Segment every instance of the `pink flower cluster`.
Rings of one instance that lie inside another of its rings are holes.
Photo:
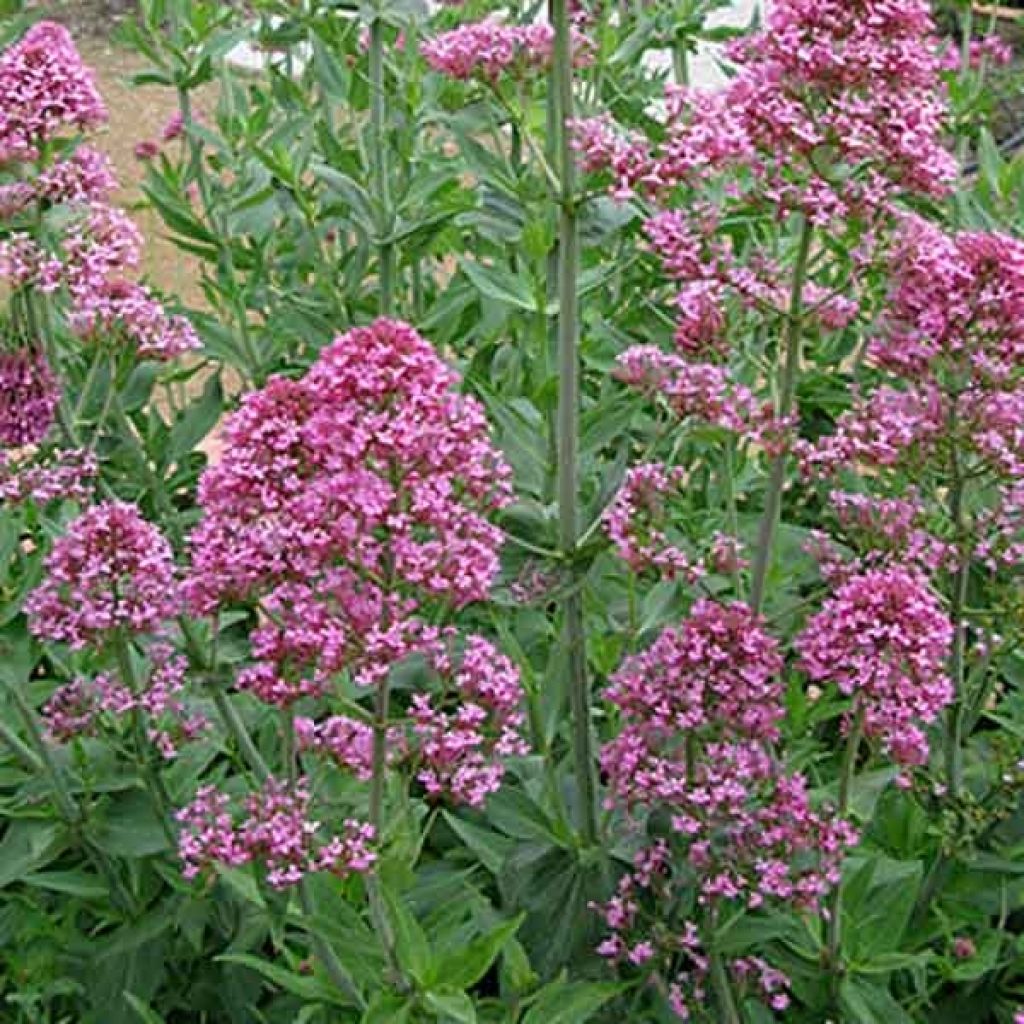
[[[521,76],[545,71],[550,65],[554,46],[554,30],[549,24],[507,25],[494,18],[480,22],[467,24],[429,39],[421,45],[422,55],[434,70],[458,80],[481,78],[493,85],[504,75]],[[589,60],[589,46],[584,36],[573,32],[573,44],[576,63],[581,65]]]
[[[67,158],[44,167],[33,179],[0,186],[0,217],[11,220],[31,210],[34,204],[42,203],[52,206],[75,203],[105,202],[117,188],[118,183],[110,158],[87,145],[81,145]]]
[[[289,646],[301,663],[318,646],[329,661],[345,644],[361,646],[372,623],[412,613],[423,600],[440,600],[457,608],[486,596],[497,571],[500,533],[485,517],[509,501],[509,470],[488,439],[486,421],[480,404],[453,391],[458,378],[410,326],[383,319],[338,338],[302,380],[272,379],[264,389],[248,396],[224,429],[224,457],[205,473],[199,489],[204,517],[191,539],[193,569],[188,586],[192,606],[201,614],[228,600],[270,600],[283,610],[299,601],[302,612],[293,618],[315,624],[316,637],[284,631],[276,641],[278,661]],[[325,606],[315,617],[311,606],[319,600]]]
[[[1012,64],[1014,57],[1014,50],[1012,45],[997,35],[990,35],[979,39],[972,39],[968,47],[967,66],[975,71],[983,67],[992,68],[1001,68]],[[951,44],[942,54],[940,65],[941,71],[949,73],[960,73],[963,69],[963,56],[960,48]]]
[[[60,388],[43,355],[26,347],[10,351],[0,350],[0,444],[9,447],[18,447],[37,444],[45,438],[53,424],[55,411],[60,398]]]
[[[679,545],[670,540],[668,530],[672,520],[673,496],[677,496],[685,477],[685,470],[652,463],[630,468],[617,495],[605,513],[605,527],[618,555],[635,572],[654,570],[669,579],[679,577],[693,582],[705,573],[703,567]]]
[[[184,866],[184,877],[192,879],[218,865],[232,868],[255,862],[265,868],[268,885],[280,889],[296,884],[307,874],[326,871],[341,877],[370,870],[376,859],[372,846],[375,834],[370,826],[353,819],[344,821],[342,833],[322,840],[320,822],[310,818],[311,798],[305,779],[292,786],[271,778],[260,792],[250,794],[245,800],[244,817],[236,824],[229,797],[212,786],[202,786],[191,804],[176,815],[182,827],[179,842],[179,854]]]
[[[318,723],[307,717],[295,718],[294,726],[298,749],[327,756],[337,765],[364,782],[372,777],[373,729],[369,724],[345,715],[333,715]],[[393,737],[389,743],[389,762],[396,745]]]
[[[190,711],[183,699],[187,666],[186,659],[176,654],[167,642],[157,641],[148,650],[150,669],[139,692],[135,692],[118,677],[105,673],[91,679],[77,678],[58,687],[41,712],[49,735],[53,740],[64,741],[97,734],[108,724],[115,726],[136,713],[146,722],[147,737],[166,760],[176,757],[182,744],[195,739],[208,727],[205,716]]]
[[[0,453],[0,504],[20,504],[29,500],[41,506],[57,500],[68,500],[82,505],[91,500],[94,482],[100,468],[94,452],[82,449],[58,450],[41,457],[36,452],[27,457],[23,452],[17,455],[7,452]]]
[[[180,610],[179,590],[171,547],[158,529],[143,519],[135,506],[120,502],[106,502],[93,507],[74,520],[46,558],[44,579],[25,603],[31,631],[40,638],[70,644],[75,650],[87,647],[102,648],[119,634],[154,633]]]
[[[865,571],[844,582],[807,624],[796,643],[803,669],[814,682],[835,684],[841,693],[853,698],[853,715],[862,714],[865,736],[880,739],[887,754],[900,764],[910,766],[926,763],[929,749],[923,726],[933,723],[954,697],[947,664],[954,629],[940,603],[922,576],[905,568],[889,567]]]
[[[0,54],[0,94],[4,99],[0,112],[0,164],[36,159],[41,145],[55,138],[66,129],[81,131],[95,127],[107,119],[107,111],[97,90],[92,72],[83,64],[68,31],[56,23],[45,21],[33,25],[18,42]]]
[[[422,692],[413,695],[409,713],[417,745],[418,777],[430,798],[445,798],[474,807],[482,806],[487,796],[498,789],[504,775],[504,762],[507,758],[527,755],[528,749],[520,734],[524,719],[522,708],[523,695],[518,668],[489,642],[478,635],[468,637],[461,653],[454,657],[441,645],[427,652],[427,661],[443,681],[441,700]]]
[[[613,934],[600,947],[603,954],[639,967],[654,959],[673,977],[673,1007],[686,1020],[691,999],[699,1003],[708,965],[701,949],[701,921],[727,906],[757,909],[771,902],[814,910],[838,881],[842,856],[857,837],[848,823],[812,809],[805,777],[786,773],[776,762],[771,749],[783,714],[782,654],[760,619],[743,603],[725,605],[702,599],[678,628],[665,630],[647,651],[628,657],[611,681],[607,696],[620,715],[620,733],[602,748],[601,762],[610,790],[609,804],[663,810],[671,827],[671,837],[644,849],[602,914]],[[672,875],[680,858],[696,879],[697,909],[672,925]],[[656,900],[656,923],[644,921],[639,897],[646,891]],[[773,973],[770,997],[784,997],[784,984]],[[735,969],[750,976],[750,964]],[[679,954],[689,963],[679,968]]]

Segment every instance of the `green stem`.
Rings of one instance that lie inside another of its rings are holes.
[[[575,579],[579,571],[574,565],[579,539],[579,479],[580,381],[578,280],[580,271],[580,234],[577,210],[575,159],[567,126],[574,113],[572,44],[567,0],[552,0],[551,11],[555,37],[550,89],[558,159],[558,176],[561,188],[557,279],[558,283],[558,482],[560,546]],[[597,787],[591,736],[590,703],[582,592],[574,585],[564,600],[564,613],[575,772],[578,789],[581,837],[586,845],[593,845],[597,837]]]
[[[739,521],[735,485],[735,441],[731,438],[725,442],[725,480],[726,500],[729,528],[734,544],[739,548],[740,541],[739,534]],[[737,563],[732,571],[736,600],[744,601],[744,583],[742,570]]]
[[[135,898],[126,887],[105,853],[94,845],[84,833],[85,816],[67,788],[60,770],[55,762],[36,720],[35,714],[16,687],[12,686],[8,689],[30,740],[31,756],[38,762],[41,772],[46,775],[55,799],[59,815],[89,860],[106,881],[115,903],[129,915],[134,915],[138,908]]]
[[[172,810],[173,804],[159,772],[153,764],[151,745],[146,735],[142,710],[136,704],[131,713],[131,725],[137,765],[156,808],[161,828],[172,850],[177,847],[178,837],[173,824]],[[123,682],[138,701],[140,689],[132,661],[131,641],[122,634],[115,642],[115,650],[119,671]]]
[[[378,234],[379,311],[382,316],[393,316],[396,272],[396,255],[394,243],[390,239],[393,227],[387,145],[387,99],[384,80],[384,22],[377,9],[370,26],[370,127],[373,156],[372,169],[376,185],[379,211]]]
[[[710,957],[710,972],[712,984],[718,1006],[720,1024],[742,1024],[742,1019],[739,1012],[725,966],[719,955],[715,954]]]
[[[842,926],[842,889],[840,881],[829,896],[829,915],[827,931],[827,963],[830,976],[830,987],[833,999],[837,999],[843,971],[841,958]],[[864,733],[864,712],[858,708],[855,712],[854,723],[847,738],[840,772],[837,815],[844,818],[848,812],[853,781],[855,776],[857,759]]]
[[[966,604],[970,572],[970,540],[965,518],[964,506],[966,486],[957,443],[957,401],[954,396],[951,406],[949,421],[951,444],[951,473],[949,507],[949,515],[954,528],[957,545],[958,565],[954,576],[950,615],[954,629],[953,643],[950,659],[950,674],[953,685],[953,701],[949,709],[945,741],[945,764],[949,799],[956,801],[962,788],[962,732],[966,698],[964,682],[966,655],[966,628],[964,609]]]
[[[788,417],[794,409],[801,349],[803,300],[814,226],[805,218],[802,223],[794,272],[792,289],[784,339],[785,354],[780,384],[778,415],[782,418]],[[754,611],[760,613],[763,608],[768,571],[771,564],[776,533],[778,524],[788,456],[784,451],[776,455],[772,464],[762,517],[759,528],[752,579],[750,604]]]

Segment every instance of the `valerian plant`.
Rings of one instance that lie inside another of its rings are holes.
[[[178,110],[167,124],[138,126],[146,200],[195,270],[203,301],[190,309],[138,278],[143,236],[111,199],[117,182],[94,137],[107,118],[103,99],[66,30],[50,22],[9,21],[0,54],[0,488],[1,1016],[12,1021],[576,1024],[580,1022],[1017,1022],[1023,1019],[1020,562],[1024,548],[1024,244],[1019,240],[1022,162],[995,142],[1016,59],[993,14],[917,0],[778,0],[747,28],[714,27],[719,0],[535,3],[145,0],[125,36],[146,61],[135,87],[170,90]],[[720,43],[721,88],[693,86],[694,55]],[[257,71],[235,66],[240,44],[261,57]]]

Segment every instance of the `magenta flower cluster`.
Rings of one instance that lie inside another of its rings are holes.
[[[796,642],[803,668],[814,682],[834,684],[845,695],[853,698],[852,716],[862,716],[865,736],[879,739],[889,757],[906,767],[925,764],[930,749],[924,727],[933,723],[954,697],[947,664],[954,630],[939,601],[924,578],[911,570],[894,567],[868,570],[846,581],[810,620]]]
[[[5,98],[0,110],[0,164],[37,159],[41,145],[51,141],[67,130],[82,132],[102,124],[107,118],[107,111],[96,87],[93,74],[82,62],[69,33],[64,27],[52,22],[39,22],[28,30],[20,41],[0,54],[0,94]]]
[[[181,828],[179,851],[187,880],[194,878],[218,866],[236,867],[255,862],[264,868],[268,884],[279,889],[297,884],[306,874],[325,871],[341,877],[370,870],[376,859],[372,846],[375,834],[369,825],[351,819],[344,822],[340,834],[322,837],[322,823],[310,817],[312,798],[307,782],[300,779],[294,786],[270,778],[261,790],[246,797],[241,819],[236,822],[230,797],[211,786],[202,787],[191,804],[177,814]]]
[[[467,24],[424,41],[420,49],[428,64],[436,71],[458,80],[482,79],[494,85],[505,75],[516,77],[543,72],[550,67],[554,44],[554,30],[549,24],[507,25],[494,18],[480,22]],[[573,40],[576,61],[583,65],[589,58],[589,47],[585,37],[574,31]]]
[[[0,445],[16,448],[40,443],[49,432],[54,420],[55,411],[60,398],[59,386],[44,356],[28,348],[20,348],[8,351],[0,350]]]
[[[118,636],[158,633],[165,622],[180,612],[180,592],[171,547],[156,527],[143,520],[135,506],[120,502],[104,502],[85,511],[55,543],[45,562],[46,576],[26,602],[30,628],[39,638],[65,643],[76,649],[105,647]]]

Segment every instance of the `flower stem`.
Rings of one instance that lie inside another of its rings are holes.
[[[830,974],[830,987],[833,1000],[837,999],[843,968],[841,960],[842,924],[842,888],[840,880],[830,895],[827,940],[827,963]],[[837,814],[844,818],[848,812],[853,780],[855,776],[857,759],[864,733],[864,712],[858,708],[855,712],[854,722],[848,735],[840,772]]]
[[[373,157],[372,170],[377,189],[378,214],[379,218],[377,228],[379,307],[381,316],[393,316],[396,272],[396,256],[394,244],[390,239],[393,228],[387,146],[387,99],[384,80],[384,23],[379,9],[374,11],[370,27],[369,63],[370,67],[370,126]]]
[[[950,674],[953,686],[953,700],[948,713],[945,741],[945,762],[948,796],[952,800],[957,800],[962,786],[962,739],[965,699],[966,626],[964,616],[970,573],[970,544],[964,509],[966,487],[956,438],[957,424],[957,401],[954,397],[950,411],[951,471],[949,502],[949,514],[956,536],[958,563],[954,577],[950,613],[954,631],[950,662]]]
[[[216,688],[213,692],[214,705],[227,732],[233,737],[250,769],[260,782],[264,783],[272,777],[269,767],[256,746],[236,710],[222,690]],[[350,998],[359,1009],[365,1008],[365,1000],[350,973],[338,957],[331,945],[310,927],[309,932],[314,951],[335,988]],[[202,662],[202,651],[196,631],[187,620],[180,620],[191,657]],[[300,902],[304,913],[311,920],[315,914],[315,902],[307,880],[303,878],[299,885]]]
[[[560,546],[574,578],[579,571],[574,565],[579,539],[578,475],[580,415],[579,303],[578,287],[580,243],[576,190],[575,159],[567,126],[573,115],[572,44],[567,0],[551,0],[551,15],[555,37],[550,89],[558,162],[557,172],[561,190],[557,279],[558,285],[558,482]],[[569,689],[576,782],[579,790],[580,832],[585,845],[593,845],[597,836],[597,789],[591,738],[590,703],[582,591],[573,585],[564,601],[564,628],[569,670]]]
[[[793,412],[801,349],[803,300],[814,226],[805,218],[802,223],[794,272],[792,289],[784,339],[785,353],[780,383],[778,414],[783,420]],[[781,450],[773,460],[757,542],[751,588],[750,605],[759,614],[763,608],[768,571],[771,564],[781,505],[787,462],[787,453]]]

